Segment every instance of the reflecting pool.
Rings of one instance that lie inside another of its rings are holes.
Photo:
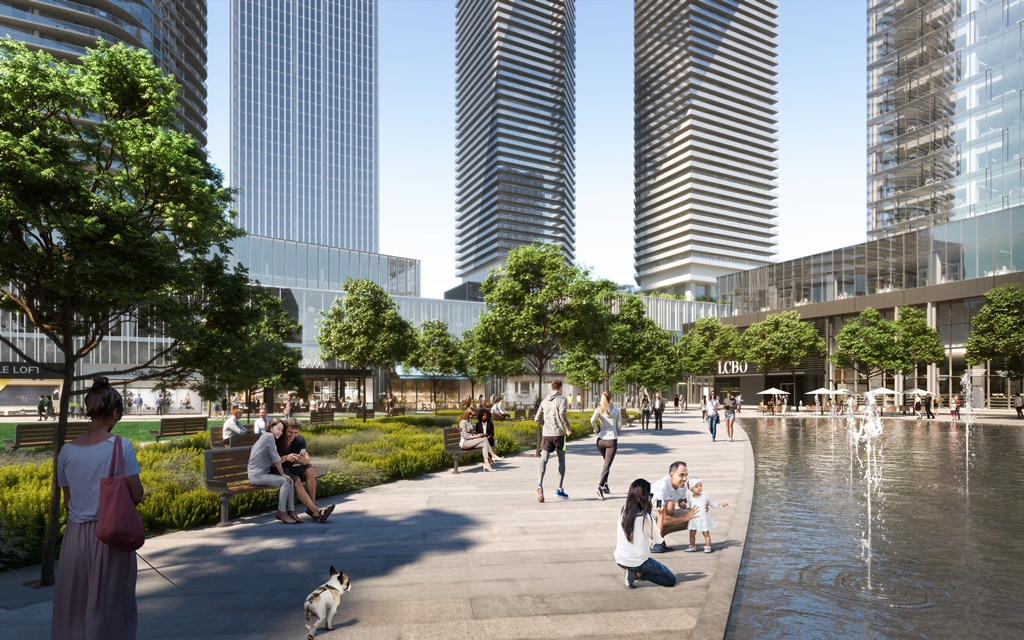
[[[974,426],[887,420],[875,446],[875,468],[869,468],[863,444],[851,441],[847,418],[739,419],[754,448],[756,478],[749,530],[726,638],[1020,638],[1024,630],[1024,427]]]

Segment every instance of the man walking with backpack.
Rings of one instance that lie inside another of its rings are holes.
[[[541,457],[539,464],[537,494],[538,502],[544,503],[543,482],[546,468],[551,452],[555,452],[558,458],[559,486],[555,495],[566,500],[568,496],[563,488],[565,469],[565,439],[571,432],[566,414],[568,405],[567,401],[562,395],[562,383],[558,380],[551,382],[551,394],[540,403],[534,420],[542,426]]]

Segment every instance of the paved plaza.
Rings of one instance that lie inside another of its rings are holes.
[[[183,594],[140,561],[138,588],[139,638],[304,638],[302,600],[326,579],[332,563],[351,577],[353,590],[343,597],[333,632],[318,631],[318,637],[372,639],[415,638],[722,638],[743,550],[753,486],[753,461],[749,443],[740,428],[736,442],[712,442],[695,411],[684,416],[667,413],[664,431],[625,430],[611,474],[609,499],[601,503],[594,492],[602,461],[592,438],[568,444],[566,485],[569,500],[556,499],[557,460],[551,459],[546,479],[547,503],[537,503],[535,490],[538,459],[529,454],[508,457],[489,474],[478,464],[464,466],[462,475],[441,472],[331,498],[339,504],[328,525],[284,526],[267,515],[240,518],[229,528],[210,527],[151,538],[139,552],[169,578],[197,596]],[[640,582],[635,590],[623,589],[622,572],[614,563],[615,524],[627,485],[637,477],[658,480],[677,458],[689,463],[691,475],[700,477],[711,496],[736,508],[715,510],[714,553],[683,553],[686,532],[668,536],[676,551],[655,556],[676,573],[679,583],[671,590]],[[0,606],[20,606],[11,610],[0,609],[0,638],[49,637],[51,605],[46,592],[31,591],[16,584],[36,577],[38,569],[0,574]]]

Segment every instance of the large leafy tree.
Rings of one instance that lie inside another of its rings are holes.
[[[678,343],[678,349],[682,373],[685,377],[710,375],[717,378],[717,363],[721,361],[739,359],[743,352],[740,336],[735,326],[724,324],[719,317],[707,317],[697,320],[692,328]]]
[[[475,327],[464,331],[462,336],[455,341],[455,373],[469,380],[471,387],[471,395],[475,397],[475,386],[497,378],[503,378],[519,374],[522,370],[522,362],[505,357],[492,343],[484,338],[478,329]]]
[[[946,353],[937,330],[927,324],[925,310],[908,306],[899,308],[895,322],[898,345],[904,361],[901,367],[894,372],[906,374],[911,372],[915,365],[927,365],[945,360]]]
[[[966,345],[966,359],[969,364],[974,365],[990,360],[1006,360],[1009,377],[1013,379],[1024,379],[1024,288],[1016,284],[1008,284],[993,289],[985,294],[986,303],[972,321],[971,332]]]
[[[617,393],[625,392],[628,385],[635,385],[652,392],[667,389],[684,378],[680,358],[680,353],[676,345],[672,344],[671,333],[656,326],[643,332],[638,338],[640,343],[639,356],[631,361],[627,365],[621,366],[613,377],[611,387]]]
[[[417,369],[431,381],[432,389],[432,401],[437,413],[436,396],[437,383],[443,378],[453,375],[458,367],[460,358],[458,340],[449,333],[449,327],[445,321],[437,319],[423,321],[418,329],[416,345],[409,357],[409,364]]]
[[[409,323],[400,316],[397,304],[381,286],[368,279],[348,279],[343,286],[344,296],[335,300],[330,308],[323,312],[318,322],[317,340],[322,358],[342,360],[365,372],[375,367],[387,369],[393,366],[398,352],[409,345]],[[360,375],[360,397],[366,402],[365,375]]]
[[[836,350],[830,358],[833,365],[840,368],[848,368],[863,376],[866,383],[875,375],[885,372],[902,371],[906,365],[906,359],[898,345],[896,324],[883,318],[877,310],[866,308],[856,317],[848,321],[836,335]]]
[[[220,314],[222,301],[251,295],[246,272],[228,269],[228,242],[242,233],[231,224],[231,193],[194,139],[176,128],[175,116],[177,85],[154,65],[149,53],[101,43],[73,65],[8,39],[0,43],[0,308],[19,313],[55,346],[58,364],[25,350],[19,342],[0,335],[0,342],[21,359],[63,379],[54,461],[63,444],[70,401],[88,375],[76,375],[78,364],[113,334],[155,335],[164,339],[146,361],[118,370],[118,375],[134,375],[136,379],[166,379],[193,373],[212,373],[221,351],[250,330],[250,317]],[[52,585],[61,496],[54,476],[42,556],[41,583]],[[203,352],[188,350],[196,344],[203,344]]]
[[[575,351],[596,353],[606,315],[605,300],[606,284],[593,281],[586,270],[568,262],[558,246],[545,244],[532,244],[510,250],[505,265],[492,270],[481,287],[487,305],[478,326],[483,338],[495,346],[508,359],[524,362],[528,371],[537,376],[539,386],[543,387],[542,374],[551,361],[561,354]]]
[[[767,387],[767,376],[772,371],[786,370],[790,372],[795,380],[796,370],[805,359],[826,356],[826,346],[824,340],[817,332],[811,323],[802,321],[798,311],[793,310],[770,315],[760,322],[753,324],[744,331],[740,338],[742,355],[742,359],[758,367],[763,376],[763,385]]]

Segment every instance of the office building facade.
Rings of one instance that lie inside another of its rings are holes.
[[[510,249],[537,241],[559,245],[569,260],[575,256],[575,0],[457,0],[456,18],[457,274],[465,282],[482,282],[491,267],[502,264]]]
[[[1024,48],[1020,23],[1024,15],[1024,1],[952,0],[926,2],[922,0],[886,0],[870,6],[868,15],[869,91],[868,154],[868,234],[871,239],[889,236],[1023,205],[1022,110],[1024,106]]]
[[[41,49],[60,59],[75,61],[101,38],[109,43],[121,43],[149,51],[160,68],[175,77],[180,86],[178,118],[183,130],[195,137],[201,146],[206,146],[206,123],[207,5],[205,0],[180,0],[173,2],[146,3],[109,0],[0,0],[0,37],[9,36],[35,49]]]
[[[769,0],[634,0],[635,123],[635,279],[642,290],[669,292],[698,298],[715,295],[716,277],[740,269],[757,267],[771,262],[776,254],[778,128],[777,105],[777,3]]]
[[[378,31],[378,0],[232,0],[231,15],[231,104],[231,185],[237,190],[238,225],[251,234],[298,242],[376,253],[379,246]]]

